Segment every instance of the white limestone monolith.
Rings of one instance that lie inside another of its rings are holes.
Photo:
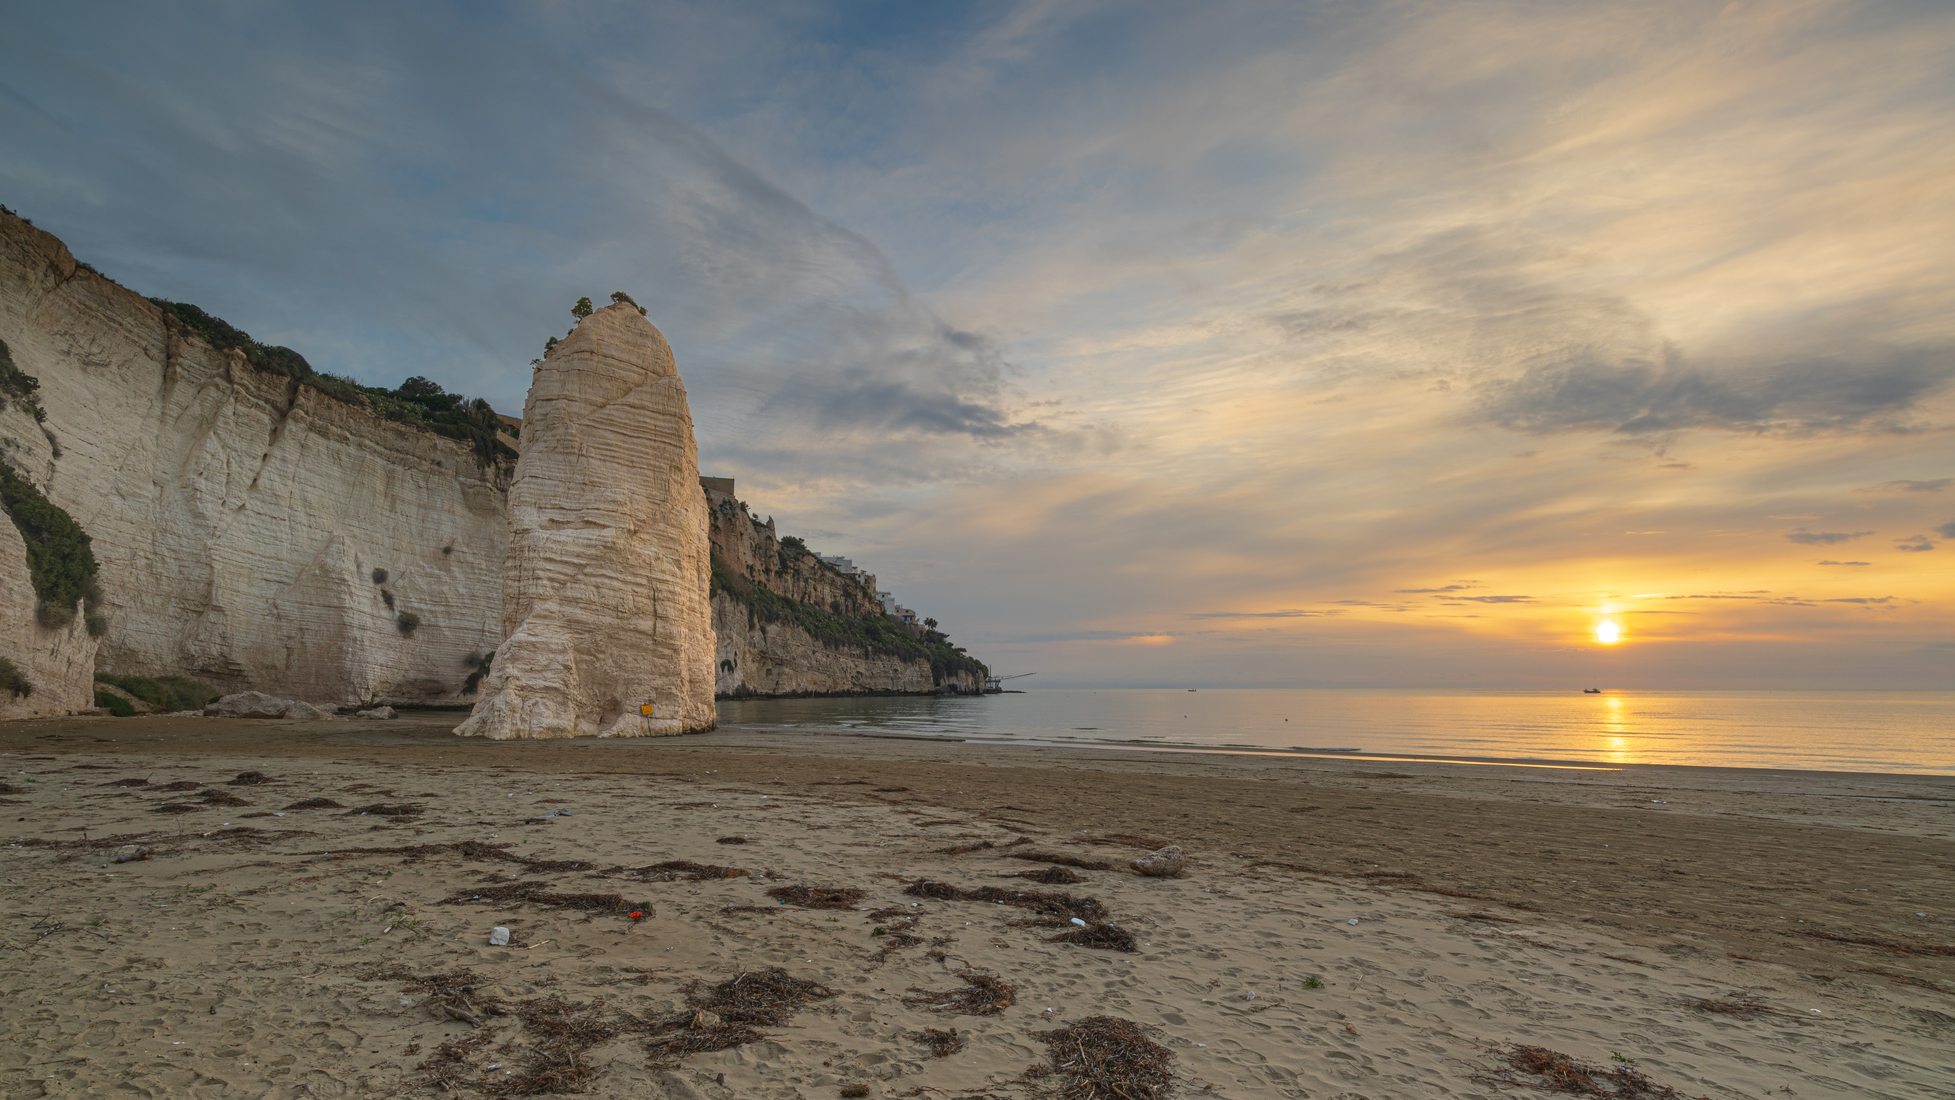
[[[525,406],[520,455],[509,494],[510,536],[503,571],[503,637],[472,713],[455,733],[499,739],[672,734],[711,729],[715,723],[708,525],[687,398],[668,343],[636,306],[625,301],[591,313],[537,366]]]

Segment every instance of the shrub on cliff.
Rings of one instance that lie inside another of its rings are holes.
[[[27,408],[37,422],[45,422],[46,414],[39,399],[39,380],[23,371],[14,362],[10,349],[4,340],[0,340],[0,410],[7,408],[7,399],[12,398]]]
[[[120,676],[97,671],[94,680],[115,687],[140,700],[167,712],[191,710],[200,710],[223,694],[219,689],[201,681],[181,676],[144,677],[138,676]]]
[[[0,505],[19,530],[26,545],[30,579],[38,599],[36,619],[44,626],[56,629],[73,621],[78,606],[91,593],[98,568],[89,536],[70,515],[47,499],[38,488],[4,462],[0,462]]]
[[[12,698],[19,699],[31,696],[34,689],[31,683],[11,660],[0,657],[0,690],[8,693]]]
[[[471,695],[477,692],[482,681],[492,670],[494,654],[492,652],[486,655],[475,653],[464,659],[464,664],[472,670],[465,679],[461,694]]]
[[[416,614],[409,611],[400,611],[396,617],[397,630],[404,636],[412,636],[421,624],[421,618]]]
[[[94,706],[107,710],[113,717],[129,717],[135,714],[134,708],[125,698],[112,692],[96,689],[94,693]]]

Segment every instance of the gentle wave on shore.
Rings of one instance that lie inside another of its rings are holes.
[[[834,730],[876,734],[993,740],[1171,746],[1311,753],[1345,753],[1934,774],[1955,774],[1955,692],[1927,692],[1482,692],[1319,689],[1036,689],[1020,694],[980,697],[875,697],[733,701],[720,704],[721,724],[737,728]]]

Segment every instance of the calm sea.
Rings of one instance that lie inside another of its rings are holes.
[[[1163,746],[1450,757],[1955,774],[1955,692],[1611,692],[1601,695],[1559,692],[1478,692],[1318,689],[1031,689],[1021,694],[975,697],[887,697],[723,702],[718,713],[727,727],[769,730],[797,729],[1025,742],[1137,743]]]

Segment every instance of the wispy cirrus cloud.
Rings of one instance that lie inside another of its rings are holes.
[[[1933,493],[1941,492],[1955,485],[1955,478],[1938,478],[1922,480],[1894,480],[1856,490],[1863,493],[1884,492]]]
[[[1267,611],[1207,611],[1190,613],[1189,617],[1195,619],[1240,620],[1272,620],[1323,618],[1335,617],[1346,613],[1340,608],[1316,609],[1298,609],[1292,608]]]

